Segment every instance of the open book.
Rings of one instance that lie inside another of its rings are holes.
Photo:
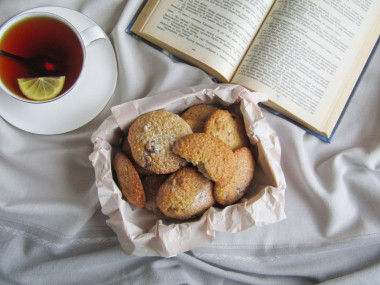
[[[160,47],[179,58],[204,70],[221,81],[242,85],[249,89],[266,93],[270,97],[267,106],[308,129],[324,140],[329,141],[359,77],[376,43],[380,33],[380,0],[374,0],[259,0],[253,1],[235,0],[231,1],[209,0],[148,0],[131,27],[131,32]]]

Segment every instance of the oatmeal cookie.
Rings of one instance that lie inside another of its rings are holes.
[[[215,201],[224,206],[229,205],[237,201],[246,193],[251,182],[253,178],[255,167],[255,161],[253,155],[248,147],[242,147],[235,150],[234,152],[237,162],[237,169],[233,177],[230,182],[226,186],[222,187],[215,185],[214,192]]]
[[[214,204],[213,191],[213,183],[197,171],[196,167],[185,167],[170,175],[160,188],[157,194],[157,200],[156,198],[157,205],[163,214],[168,217],[178,219],[189,219],[201,215]]]
[[[144,190],[139,176],[132,163],[128,158],[128,157],[121,152],[117,152],[114,159],[113,164],[117,176],[117,180],[121,191],[124,198],[131,203],[141,208],[145,207],[146,200]]]
[[[234,150],[242,146],[249,146],[249,141],[247,137],[243,120],[235,113],[231,113],[226,110],[215,110],[209,117],[205,124],[204,132],[209,134],[221,140],[228,145]]]
[[[175,114],[164,110],[157,110],[141,115],[134,121],[129,130],[128,135],[128,141],[131,148],[132,155],[137,164],[144,168],[157,174],[165,174],[174,172],[182,167],[186,165],[186,160],[173,153],[171,149],[173,142],[186,135],[192,133],[190,126],[182,118]]]
[[[219,186],[223,187],[229,183],[237,168],[236,159],[230,147],[218,139],[208,134],[202,133],[195,133],[182,137],[173,144],[173,152],[178,155],[184,158],[188,161],[197,166],[199,171],[208,178],[216,182]]]
[[[199,104],[188,108],[181,116],[191,127],[193,131],[193,133],[202,132],[203,132],[204,127],[205,123],[208,118],[214,111],[218,110],[218,108],[212,105],[206,104]]]

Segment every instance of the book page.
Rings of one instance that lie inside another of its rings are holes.
[[[148,40],[152,41],[153,37],[160,42],[156,45],[167,47],[172,47],[217,71],[222,75],[222,80],[230,80],[267,13],[275,0],[252,0],[248,1],[238,0],[229,1],[207,0],[200,1],[194,0],[166,0],[164,1],[158,1],[154,11],[150,16],[148,22],[143,26],[141,36],[149,35]],[[175,51],[168,50],[176,55]]]
[[[330,132],[339,116],[371,50],[375,43],[380,31],[379,15],[380,11],[380,1],[376,0],[336,0],[332,1],[328,0],[277,0],[248,53],[244,62],[240,67],[233,81],[244,85],[254,90],[265,92],[269,95],[271,103],[282,107],[307,123],[314,126],[318,129],[323,129],[328,123],[330,113],[334,123],[328,127]]]

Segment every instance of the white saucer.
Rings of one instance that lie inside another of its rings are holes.
[[[48,135],[65,133],[81,127],[90,121],[100,113],[106,105],[113,94],[116,85],[117,77],[117,65],[115,53],[111,43],[107,37],[106,40],[95,42],[88,47],[86,51],[86,63],[80,80],[72,91],[58,100],[44,104],[39,104],[25,103],[15,99],[0,91],[0,115],[11,124],[21,129],[32,133]],[[68,20],[80,31],[97,24],[93,21],[79,12],[65,8],[57,7],[40,7],[28,11],[44,11],[56,14]]]

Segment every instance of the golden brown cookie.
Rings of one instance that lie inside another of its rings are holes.
[[[146,198],[146,203],[145,208],[150,211],[151,211],[156,214],[162,214],[157,206],[156,201],[157,194],[160,187],[168,177],[168,175],[160,175],[154,174],[152,175],[146,176],[142,181],[143,186]]]
[[[195,133],[182,137],[173,144],[173,152],[184,158],[188,161],[197,166],[199,171],[222,187],[228,184],[235,172],[237,167],[236,163],[236,159],[230,147],[218,139],[208,134],[202,133]]]
[[[247,137],[243,120],[235,113],[231,113],[226,110],[215,110],[209,117],[205,124],[204,132],[209,134],[221,140],[231,147],[232,151],[242,146],[248,146],[249,142]]]
[[[170,175],[160,188],[158,192],[156,202],[161,212],[168,217],[182,220],[192,218],[200,215],[203,213],[214,204],[213,191],[213,183],[197,171],[195,167],[185,167]]]
[[[248,147],[242,147],[235,150],[234,152],[237,162],[237,169],[233,177],[230,182],[226,186],[222,187],[215,185],[214,192],[214,196],[216,201],[220,204],[224,206],[229,205],[237,201],[246,193],[251,182],[253,178],[255,167],[255,161],[253,155]]]
[[[132,163],[122,152],[117,152],[113,162],[114,169],[116,173],[119,186],[123,196],[126,200],[138,207],[143,208],[146,202],[144,190],[139,176]]]
[[[182,158],[174,154],[171,149],[173,142],[185,135],[192,133],[190,126],[182,118],[175,114],[164,110],[157,110],[141,115],[134,121],[129,130],[128,135],[128,140],[134,160],[142,167],[157,174],[165,174],[173,172],[186,165],[186,161]]]
[[[218,108],[212,105],[206,104],[198,104],[200,105],[195,105],[187,109],[181,116],[191,127],[194,133],[199,132],[203,132],[204,127],[205,123],[208,118],[214,111],[218,110]]]
[[[194,133],[196,133],[203,132],[205,123],[204,121],[201,121],[193,119],[185,119],[185,120],[189,125]]]

